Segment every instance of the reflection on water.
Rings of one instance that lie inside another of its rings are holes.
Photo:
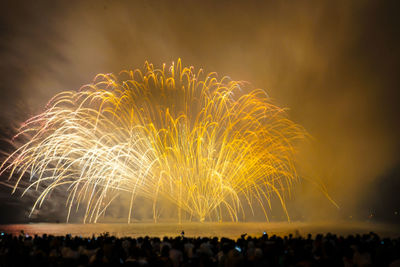
[[[306,236],[309,232],[314,235],[318,233],[332,233],[340,235],[358,234],[368,233],[371,231],[375,232],[382,236],[396,237],[400,235],[399,228],[390,225],[354,222],[328,223],[313,223],[295,222],[289,223],[285,222],[263,223],[250,222],[246,223],[227,223],[185,223],[181,224],[173,223],[156,223],[106,224],[62,224],[46,223],[24,224],[0,225],[0,230],[6,232],[18,235],[22,230],[28,235],[43,234],[63,235],[70,234],[74,236],[86,236],[99,235],[106,232],[118,237],[129,236],[133,237],[144,236],[156,236],[160,237],[167,236],[177,236],[184,230],[186,236],[194,237],[192,236],[211,237],[211,236],[236,238],[245,233],[252,236],[260,236],[265,231],[270,235],[274,234],[282,236],[290,234]]]

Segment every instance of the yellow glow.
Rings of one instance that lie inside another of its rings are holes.
[[[158,216],[156,207],[166,200],[176,205],[180,222],[184,213],[187,217],[199,220],[221,220],[223,210],[227,211],[232,221],[237,221],[239,214],[243,213],[243,200],[252,210],[255,204],[261,206],[268,220],[267,207],[271,206],[271,196],[277,196],[285,212],[285,196],[289,194],[293,183],[297,179],[294,163],[294,145],[298,139],[304,138],[303,128],[288,119],[283,109],[274,105],[264,91],[259,89],[246,94],[241,89],[242,84],[225,77],[219,80],[214,72],[205,76],[200,69],[196,74],[192,68],[183,68],[180,60],[167,69],[164,64],[161,70],[146,62],[145,70],[123,71],[117,76],[110,74],[98,74],[94,83],[83,87],[78,91],[69,91],[58,94],[49,103],[45,112],[28,120],[21,129],[17,137],[24,142],[1,166],[1,171],[10,170],[10,178],[18,173],[14,190],[20,185],[24,174],[29,174],[30,181],[24,192],[35,188],[41,192],[33,206],[32,211],[39,207],[52,190],[61,186],[68,186],[68,219],[74,206],[84,205],[85,211],[84,222],[96,222],[118,195],[123,192],[130,194],[128,221],[132,218],[133,205],[137,196],[148,198],[153,202],[154,221]]]

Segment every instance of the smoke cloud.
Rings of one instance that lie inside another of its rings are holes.
[[[108,73],[128,69],[141,68],[146,60],[159,66],[181,58],[184,64],[202,68],[207,72],[216,71],[220,76],[229,75],[232,79],[249,81],[254,88],[262,88],[283,107],[288,107],[291,119],[304,126],[312,138],[299,149],[298,163],[301,179],[287,205],[294,219],[314,220],[342,219],[352,217],[367,218],[369,208],[362,205],[375,182],[399,164],[400,133],[398,101],[400,97],[398,70],[400,69],[398,5],[397,1],[338,1],[332,2],[310,1],[291,2],[256,1],[252,2],[234,1],[187,1],[183,2],[159,1],[102,1],[31,2],[5,1],[0,21],[0,74],[0,115],[2,135],[9,136],[22,121],[42,111],[49,99],[62,90],[74,90],[91,81],[97,73]],[[329,195],[341,208],[336,208],[324,194],[321,188],[325,188]],[[279,219],[283,215],[278,204],[273,218]],[[8,188],[1,188],[2,199],[11,192]],[[381,194],[393,194],[395,189],[389,189]]]

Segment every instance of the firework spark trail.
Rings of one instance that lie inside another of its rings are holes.
[[[118,195],[125,192],[131,195],[128,223],[132,216],[133,205],[137,195],[152,200],[154,220],[158,217],[157,206],[166,199],[176,205],[180,222],[183,215],[196,217],[199,221],[221,219],[223,210],[227,211],[232,221],[237,221],[243,210],[244,200],[252,210],[254,205],[261,206],[268,220],[267,207],[271,208],[271,197],[276,195],[286,213],[285,199],[297,177],[294,162],[294,146],[297,140],[304,138],[304,129],[288,119],[283,109],[274,105],[262,89],[243,94],[241,82],[232,81],[225,77],[219,81],[215,73],[204,75],[201,70],[195,74],[193,67],[184,68],[179,60],[169,68],[156,69],[147,62],[143,73],[139,70],[121,72],[117,77],[111,74],[98,74],[93,84],[84,86],[78,91],[62,92],[51,99],[45,112],[28,120],[15,138],[21,144],[2,164],[1,171],[10,173],[10,179],[16,177],[14,192],[22,183],[26,174],[30,175],[28,185],[23,187],[25,192],[35,189],[41,193],[33,205],[32,212],[40,206],[52,191],[58,188],[66,188],[68,195],[66,202],[68,210],[68,220],[73,208],[84,204],[85,211],[84,222],[96,222]]]

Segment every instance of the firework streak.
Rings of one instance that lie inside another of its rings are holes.
[[[30,190],[37,190],[41,193],[33,204],[32,211],[39,208],[52,191],[61,189],[67,192],[66,206],[68,210],[68,220],[72,209],[82,207],[85,211],[84,222],[96,222],[118,195],[126,192],[130,197],[128,223],[133,215],[135,199],[139,196],[148,199],[152,204],[154,219],[158,218],[157,207],[167,200],[176,206],[180,222],[183,217],[198,220],[220,220],[224,211],[232,221],[237,221],[240,214],[244,214],[243,205],[249,206],[252,211],[256,204],[261,207],[268,220],[267,208],[271,208],[271,197],[277,197],[286,213],[285,201],[297,176],[294,164],[295,144],[305,136],[303,128],[289,120],[284,110],[273,104],[265,92],[259,89],[244,94],[244,83],[230,80],[227,76],[219,80],[215,72],[208,75],[194,71],[193,67],[184,68],[179,59],[176,65],[155,69],[152,64],[146,63],[144,70],[124,71],[118,74],[98,74],[92,84],[84,86],[78,91],[68,91],[60,93],[50,100],[45,111],[25,122],[14,139],[18,144],[16,149],[4,162],[1,167],[2,172],[8,171],[15,190],[22,187],[25,193]],[[29,183],[21,183],[29,178]]]

